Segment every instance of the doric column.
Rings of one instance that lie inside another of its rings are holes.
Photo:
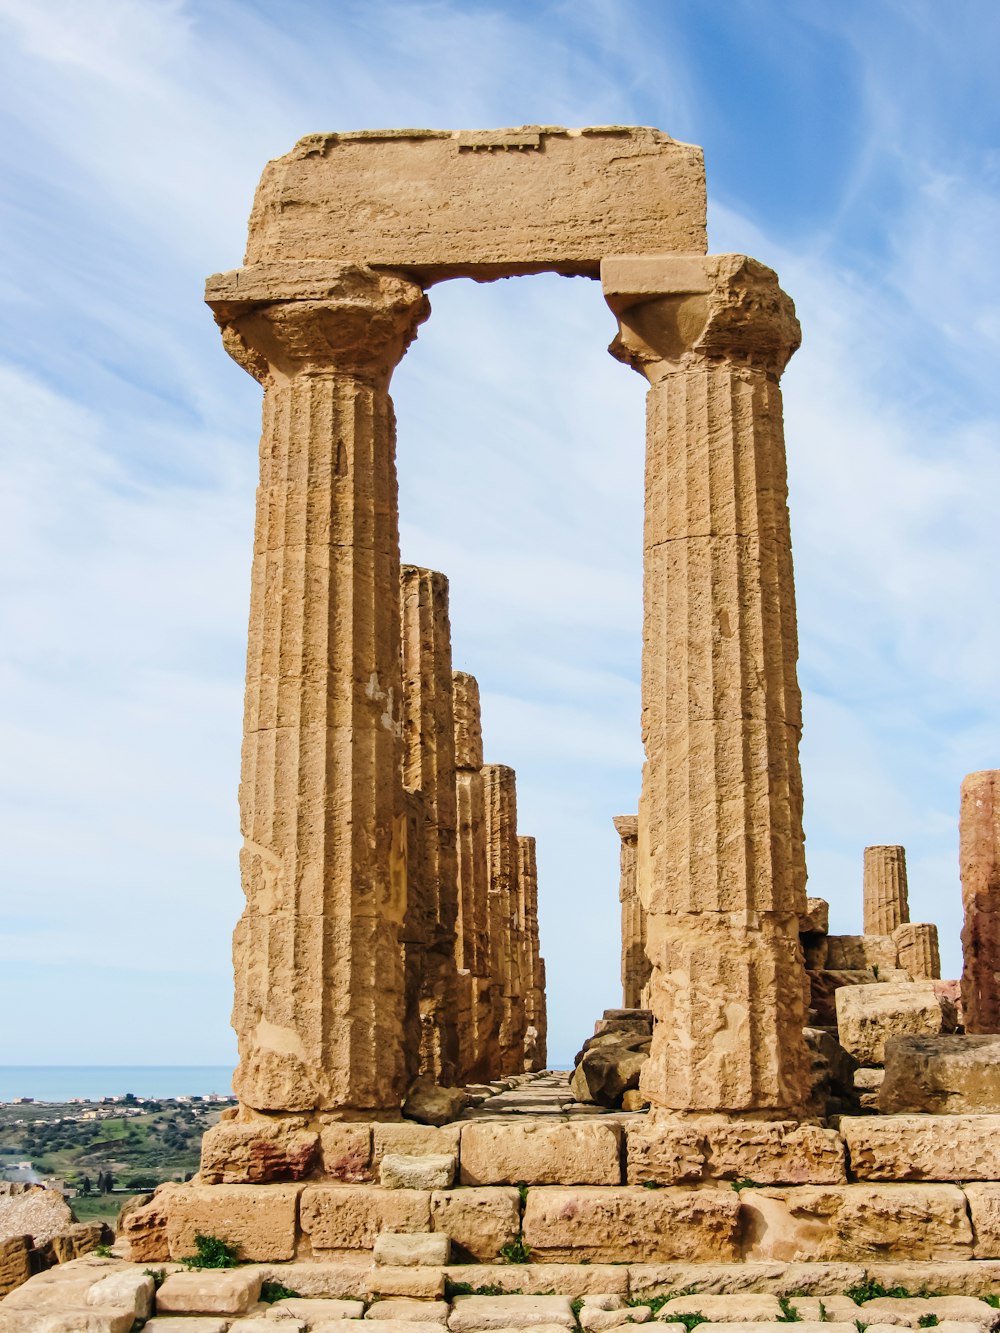
[[[249,268],[210,279],[207,293],[230,354],[265,385],[252,583],[240,800],[245,910],[233,936],[236,992],[233,1016],[241,1058],[233,1085],[242,1103],[262,1111],[325,1109],[348,1117],[397,1112],[405,1089],[401,931],[407,897],[401,770],[399,561],[394,417],[387,386],[392,372],[429,309],[421,288],[402,276],[350,266],[324,266],[321,275],[290,273],[279,265]]]
[[[613,819],[621,840],[619,897],[621,905],[621,975],[623,991],[623,1007],[628,1008],[642,1008],[644,992],[649,980],[650,966],[646,953],[646,927],[645,912],[638,896],[636,871],[637,867],[638,816],[618,816]]]
[[[518,857],[515,771],[510,767],[490,764],[482,769],[485,793],[487,862],[488,867],[491,970],[499,985],[501,1008],[498,1042],[501,1074],[522,1073],[525,1029],[519,960],[517,952],[518,918]]]
[[[458,1075],[457,982],[455,943],[457,896],[455,750],[448,579],[442,574],[404,564],[401,571],[403,707],[403,779],[406,790],[422,793],[421,882],[411,887],[405,926],[408,1007],[419,1012],[420,1046],[419,1073],[444,1085],[453,1085]]]
[[[892,937],[898,950],[898,966],[908,972],[914,980],[935,980],[941,977],[938,933],[937,926],[931,923],[913,923],[905,922],[896,928]]]
[[[963,954],[962,999],[966,1032],[973,1034],[1000,1033],[1000,770],[986,770],[967,775],[962,783],[960,813],[960,863],[964,917],[962,936]]]
[[[797,920],[806,907],[799,762],[800,700],[796,677],[797,643],[779,376],[800,338],[793,308],[770,269],[743,256],[606,259],[601,267],[605,293],[621,324],[612,351],[648,379],[642,721],[646,759],[639,812],[637,885],[646,916],[655,1035],[641,1085],[655,1109],[763,1114],[794,1111],[806,1101],[807,1061],[803,1036],[805,983]]]
[[[863,900],[863,934],[868,935],[892,935],[899,925],[909,922],[908,894],[905,847],[897,845],[867,846],[864,851]]]
[[[491,1078],[497,1071],[497,1032],[499,1025],[500,990],[492,973],[489,934],[489,890],[483,752],[479,689],[475,676],[457,671],[453,675],[457,814],[458,915],[455,954],[461,984],[468,988],[469,1020],[459,1031],[460,1070],[463,1081],[472,1082]]]
[[[525,1072],[536,1072],[545,1068],[547,1057],[547,1017],[543,961],[540,954],[540,940],[538,916],[538,887],[536,845],[534,837],[518,836],[518,876],[520,911],[522,915],[524,940],[522,981],[525,1013]]]

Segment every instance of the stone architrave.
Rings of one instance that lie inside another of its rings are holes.
[[[962,937],[963,952],[962,999],[966,1032],[978,1034],[1000,1034],[1000,770],[988,770],[968,774],[962,782],[960,812],[960,865],[964,914]]]
[[[403,1046],[404,986],[401,932],[407,897],[402,786],[399,560],[394,416],[388,389],[391,374],[429,308],[422,289],[405,276],[349,265],[332,266],[313,284],[281,265],[210,278],[207,293],[229,353],[265,386],[252,581],[240,803],[245,910],[234,934],[235,1001],[233,1015],[241,1055],[233,1086],[242,1103],[259,1111],[325,1109],[352,1118],[379,1112],[397,1116],[407,1077]]]
[[[513,1074],[523,1072],[525,1020],[519,952],[517,815],[516,806],[516,777],[513,768],[489,763],[482,768],[485,796],[490,926],[491,968],[500,990],[499,1073]]]
[[[619,896],[621,905],[621,976],[623,991],[623,1007],[629,1009],[644,1007],[651,968],[646,953],[646,915],[638,896],[636,872],[638,832],[638,816],[616,816],[613,821],[621,839]]]
[[[538,1072],[547,1066],[547,1018],[544,973],[544,963],[541,957],[538,915],[538,888],[536,842],[534,837],[518,836],[518,884],[520,913],[524,924],[523,969],[522,973],[526,1026],[524,1072]]]
[[[455,954],[461,984],[468,986],[469,1023],[459,1030],[461,1078],[467,1083],[491,1079],[498,1072],[497,1039],[500,1017],[500,990],[492,970],[489,928],[489,880],[487,854],[487,829],[479,687],[475,677],[465,672],[453,672],[457,818],[458,913]]]
[[[419,1014],[420,1051],[419,1074],[443,1085],[453,1085],[458,1077],[458,981],[455,958],[455,941],[458,901],[454,715],[448,581],[444,574],[404,564],[401,570],[403,701],[403,779],[406,790],[422,793],[421,868],[419,883],[411,884],[405,926],[408,1011],[416,1007]]]
[[[648,379],[642,721],[646,757],[639,811],[637,890],[646,914],[655,1033],[640,1086],[656,1111],[797,1112],[807,1100],[808,1063],[803,1036],[806,991],[798,922],[806,909],[801,784],[798,756],[801,716],[796,670],[797,641],[779,376],[800,339],[793,306],[770,269],[743,255],[609,258],[601,266],[605,295],[621,326],[611,351]]]
[[[901,925],[909,922],[908,894],[905,847],[897,845],[879,845],[864,848],[863,904],[863,927],[865,935],[890,936]]]
[[[897,927],[893,934],[893,940],[897,948],[898,967],[907,972],[914,981],[941,979],[938,927],[931,923],[914,923],[906,922]]]

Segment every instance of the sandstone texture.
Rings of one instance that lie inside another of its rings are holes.
[[[435,1191],[431,1197],[431,1216],[434,1230],[450,1237],[456,1258],[465,1262],[488,1263],[496,1261],[502,1247],[514,1241],[520,1230],[521,1208],[518,1189],[510,1187],[474,1187],[445,1191]]]
[[[897,845],[867,846],[864,851],[864,871],[863,892],[865,936],[891,936],[900,925],[909,921],[908,891],[905,848]]]
[[[617,1125],[598,1122],[548,1124],[540,1120],[523,1123],[486,1122],[464,1126],[462,1133],[461,1180],[462,1185],[500,1185],[528,1181],[536,1185],[567,1184],[617,1185],[621,1183],[620,1150],[621,1135]]]
[[[300,1225],[315,1252],[348,1254],[360,1250],[372,1250],[379,1234],[384,1232],[425,1233],[430,1230],[430,1195],[428,1191],[403,1189],[375,1190],[362,1186],[306,1186],[301,1196]]]
[[[933,1037],[903,1036],[887,1041],[885,1058],[885,1077],[879,1091],[879,1109],[885,1112],[903,1112],[960,1115],[969,1113],[1000,1114],[1000,1037],[946,1035]]]
[[[433,1190],[449,1188],[453,1182],[456,1169],[456,1158],[451,1155],[436,1154],[423,1156],[408,1156],[396,1154],[386,1154],[380,1162],[380,1183],[384,1188]]]
[[[840,1118],[839,1130],[846,1143],[853,1175],[862,1180],[983,1181],[1000,1180],[1000,1115],[953,1115],[945,1117],[922,1115],[892,1115],[879,1117]]]
[[[863,1065],[881,1065],[885,1063],[886,1042],[893,1038],[915,1035],[935,1037],[953,1031],[957,1020],[954,1009],[939,996],[930,982],[893,982],[843,988],[837,992],[836,1000],[839,1040],[846,1050]]]
[[[646,952],[646,914],[638,895],[637,874],[638,842],[638,816],[616,816],[613,822],[621,840],[619,895],[621,906],[621,975],[623,991],[623,1007],[627,1009],[646,1008],[648,1001],[648,987],[651,968]]]
[[[960,807],[960,863],[964,917],[962,936],[963,954],[962,998],[966,1031],[971,1034],[1000,1033],[1000,769],[971,773],[962,782]]]
[[[222,1122],[207,1130],[202,1139],[200,1178],[206,1184],[235,1183],[262,1183],[303,1179],[311,1173],[317,1164],[320,1150],[320,1137],[315,1131],[307,1130],[303,1118],[283,1117],[273,1122],[260,1120],[249,1123]]]
[[[627,1130],[627,1170],[629,1183],[655,1182],[664,1185],[709,1180],[753,1180],[760,1184],[781,1183],[846,1183],[843,1141],[834,1130],[788,1122],[676,1124],[659,1121]]]

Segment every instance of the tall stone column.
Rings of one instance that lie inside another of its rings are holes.
[[[623,991],[623,1007],[640,1009],[649,980],[650,966],[646,953],[646,915],[638,896],[637,882],[638,816],[618,816],[613,819],[621,840],[619,897],[621,905],[621,975]]]
[[[962,782],[960,812],[960,864],[964,912],[962,996],[966,1032],[974,1034],[1000,1033],[1000,770],[986,770],[967,775]]]
[[[405,1087],[401,929],[406,907],[405,816],[402,804],[399,563],[394,418],[388,387],[391,374],[429,309],[422,290],[404,277],[351,266],[324,266],[321,277],[292,275],[280,266],[256,266],[209,280],[208,296],[230,354],[265,385],[252,582],[240,803],[245,910],[234,934],[235,1001],[233,1017],[241,1059],[233,1083],[242,1104],[260,1111],[326,1110],[346,1118],[397,1113]]]
[[[420,1052],[419,1073],[443,1085],[454,1085],[458,1074],[458,982],[455,958],[455,939],[458,904],[454,714],[448,580],[443,574],[405,564],[401,571],[403,706],[403,780],[407,791],[422,793],[421,875],[419,884],[411,884],[405,927],[408,1010],[419,1013]]]
[[[455,954],[461,985],[468,987],[469,1024],[459,1030],[460,1070],[463,1082],[488,1080],[498,1072],[497,1038],[500,1018],[500,992],[491,969],[489,925],[489,883],[487,853],[487,830],[479,688],[475,677],[465,672],[454,672],[453,679],[457,812],[458,915]]]
[[[638,833],[638,891],[646,916],[655,1034],[641,1083],[656,1112],[722,1112],[768,1116],[794,1112],[806,1102],[805,981],[797,920],[805,908],[805,872],[798,749],[801,721],[796,669],[797,641],[779,376],[800,338],[793,307],[771,270],[743,255],[607,259],[601,266],[605,294],[621,325],[611,351],[648,379],[642,721],[645,755]]]
[[[525,1011],[525,1072],[536,1072],[544,1069],[547,1061],[547,1015],[544,972],[544,963],[540,954],[540,938],[538,916],[538,886],[536,844],[534,837],[518,836],[518,874],[520,907],[523,923],[524,942],[522,979]]]
[[[518,919],[518,857],[515,771],[504,765],[486,765],[482,769],[485,793],[489,895],[490,943],[492,954],[491,969],[499,985],[501,1004],[499,1035],[499,1073],[508,1074],[523,1072],[525,1024],[519,960],[517,951]]]
[[[897,845],[879,845],[864,848],[863,907],[863,931],[865,935],[891,935],[901,925],[909,921],[908,892],[905,847]]]

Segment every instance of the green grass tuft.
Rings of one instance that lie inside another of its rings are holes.
[[[204,1269],[225,1269],[235,1267],[239,1262],[236,1250],[218,1237],[205,1235],[198,1233],[195,1237],[196,1254],[190,1256],[182,1257],[180,1262],[189,1268]]]

